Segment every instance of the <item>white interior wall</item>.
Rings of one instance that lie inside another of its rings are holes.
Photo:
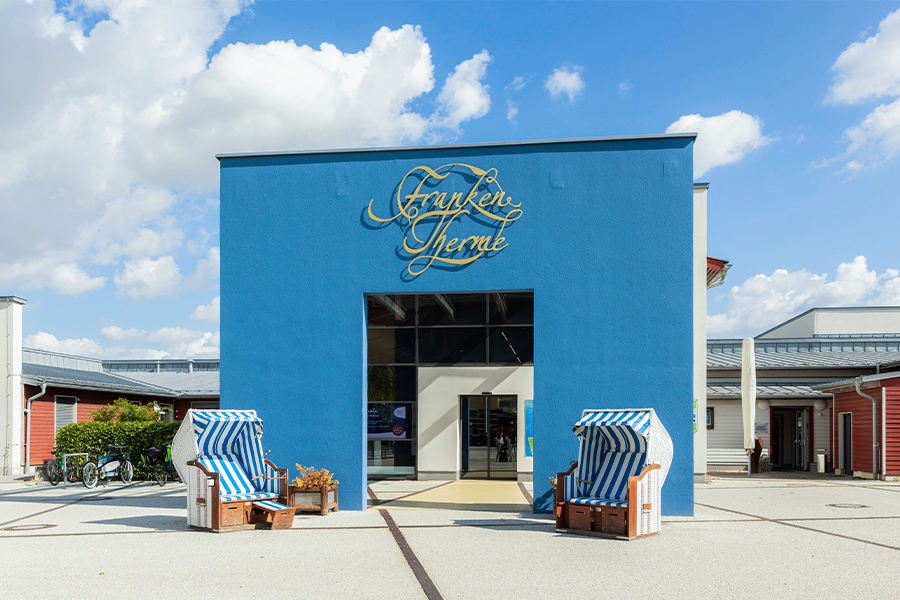
[[[533,467],[533,457],[525,457],[524,402],[533,399],[533,366],[523,367],[419,367],[418,372],[417,428],[418,448],[417,458],[419,479],[459,479],[460,459],[459,395],[476,395],[489,392],[495,395],[516,395],[518,403],[517,450],[517,469],[520,480],[530,480]]]

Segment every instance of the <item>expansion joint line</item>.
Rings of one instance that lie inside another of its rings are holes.
[[[442,596],[422,565],[414,553],[400,530],[387,510],[383,509],[378,509],[378,511],[386,523],[403,555],[421,587],[427,599],[428,600],[443,600]]]
[[[900,551],[900,547],[894,546],[850,536],[831,532],[804,526],[778,519],[772,519],[758,515],[751,514],[715,506],[699,503],[694,504],[712,509],[731,513],[775,524],[786,526],[839,538],[863,543],[879,547],[896,551]]]

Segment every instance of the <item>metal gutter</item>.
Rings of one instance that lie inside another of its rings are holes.
[[[31,424],[32,422],[31,413],[32,401],[41,397],[46,393],[47,388],[47,384],[43,383],[41,386],[41,391],[37,394],[27,399],[26,403],[27,423],[26,448],[26,458],[24,467],[25,473],[29,472],[30,466],[31,438],[32,428]]]
[[[455,144],[415,146],[327,149],[234,153],[224,153],[214,155],[218,160],[235,158],[268,157],[303,155],[325,155],[329,154],[364,153],[407,151],[411,152],[489,148],[498,147],[515,147],[548,145],[564,143],[575,144],[582,143],[629,141],[642,141],[672,139],[695,139],[699,134],[692,132],[682,133],[653,134],[625,136],[612,136],[560,139]]]

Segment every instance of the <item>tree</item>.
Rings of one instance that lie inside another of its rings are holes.
[[[134,404],[124,398],[120,397],[111,404],[103,406],[96,410],[89,413],[91,419],[95,422],[110,422],[114,421],[125,422],[154,422],[160,420],[160,409],[156,401],[143,405]]]

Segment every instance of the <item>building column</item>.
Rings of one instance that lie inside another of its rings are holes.
[[[8,296],[0,296],[0,378],[3,382],[3,389],[0,395],[0,428],[2,428],[3,446],[0,458],[0,471],[4,475],[18,475],[23,473],[24,408],[22,377],[22,307],[26,304],[24,299]]]
[[[694,184],[693,195],[694,202],[693,209],[693,356],[693,381],[694,395],[693,400],[697,403],[696,428],[694,435],[694,482],[705,482],[707,470],[707,432],[705,423],[707,403],[706,390],[706,376],[707,372],[706,355],[707,271],[707,198],[708,184]]]

